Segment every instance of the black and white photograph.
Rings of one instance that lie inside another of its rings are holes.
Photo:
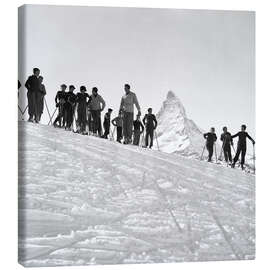
[[[17,91],[18,105],[18,263],[27,267],[168,263],[214,261],[255,260],[255,229],[256,143],[255,100],[255,11],[185,9],[40,5],[23,5],[18,8],[18,87]]]

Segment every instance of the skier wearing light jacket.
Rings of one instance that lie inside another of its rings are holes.
[[[123,128],[124,144],[130,144],[132,141],[132,131],[134,116],[134,104],[138,110],[138,114],[140,117],[141,113],[141,109],[139,104],[137,98],[136,94],[130,91],[130,85],[126,83],[124,87],[125,93],[126,94],[122,97],[120,105],[119,113],[123,111]]]
[[[105,101],[104,100],[98,93],[98,89],[97,87],[93,87],[92,90],[92,94],[90,97],[89,102],[88,106],[89,105],[91,113],[93,120],[93,131],[96,135],[97,131],[99,135],[101,138],[102,133],[101,120],[101,111],[103,111],[106,105]]]

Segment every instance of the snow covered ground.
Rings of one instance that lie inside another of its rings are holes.
[[[251,174],[221,166],[166,153],[124,145],[90,136],[84,136],[47,126],[23,122],[19,123],[19,262],[25,266],[39,266],[138,263],[249,259],[255,258],[255,177]]]

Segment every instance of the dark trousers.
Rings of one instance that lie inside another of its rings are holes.
[[[231,147],[230,145],[226,145],[223,147],[224,157],[226,162],[230,161],[231,162],[232,162]]]
[[[149,139],[150,136],[150,147],[149,145],[150,149],[153,145],[153,141],[154,129],[148,129],[146,130],[145,141],[145,146],[148,147]]]
[[[212,159],[213,153],[213,149],[214,145],[212,144],[206,144],[206,148],[207,148],[209,154],[208,157],[208,161],[211,161]]]
[[[121,142],[122,136],[122,127],[121,126],[117,126],[117,141],[120,142]]]
[[[28,112],[30,119],[36,118],[34,119],[37,120],[38,120],[38,116],[37,105],[38,98],[37,91],[29,91],[27,92],[28,106]]]
[[[65,126],[65,124],[66,120],[65,122],[64,106],[63,104],[59,104],[58,110],[58,114],[53,124],[56,125],[57,121],[58,122],[60,126]]]
[[[103,137],[107,139],[108,139],[108,135],[110,134],[110,124],[106,123],[104,123],[104,131],[105,129]]]
[[[131,112],[124,112],[123,119],[123,133],[125,142],[129,143],[132,142],[132,136],[133,120],[133,113]]]
[[[38,91],[37,90],[36,97],[36,108],[37,120],[40,121],[42,113],[43,113],[44,103],[44,94],[42,92]]]
[[[67,104],[69,105],[66,105],[65,109],[66,121],[66,127],[69,128],[70,128],[73,122],[74,116],[74,110],[72,105],[71,104]]]
[[[93,131],[94,133],[98,133],[100,137],[102,135],[101,120],[101,115],[100,110],[91,110],[91,114],[93,119]]]
[[[85,131],[86,125],[86,104],[79,104],[77,109],[78,125],[80,129],[81,132]]]
[[[141,132],[140,134],[140,129],[134,129],[133,146],[134,145],[139,145],[140,140],[140,136]]]
[[[241,165],[244,165],[245,163],[246,147],[247,146],[238,146],[237,149],[236,154],[234,158],[234,162],[235,164],[238,160],[241,153]]]
[[[93,119],[92,115],[90,111],[88,111],[88,122],[89,132],[92,132],[93,134],[94,126]]]

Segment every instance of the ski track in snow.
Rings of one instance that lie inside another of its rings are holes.
[[[248,259],[255,259],[255,179],[254,175],[209,163],[136,147],[124,145],[90,136],[84,136],[47,126],[19,122],[19,177],[19,262],[26,266],[46,266],[65,265],[170,262]]]

